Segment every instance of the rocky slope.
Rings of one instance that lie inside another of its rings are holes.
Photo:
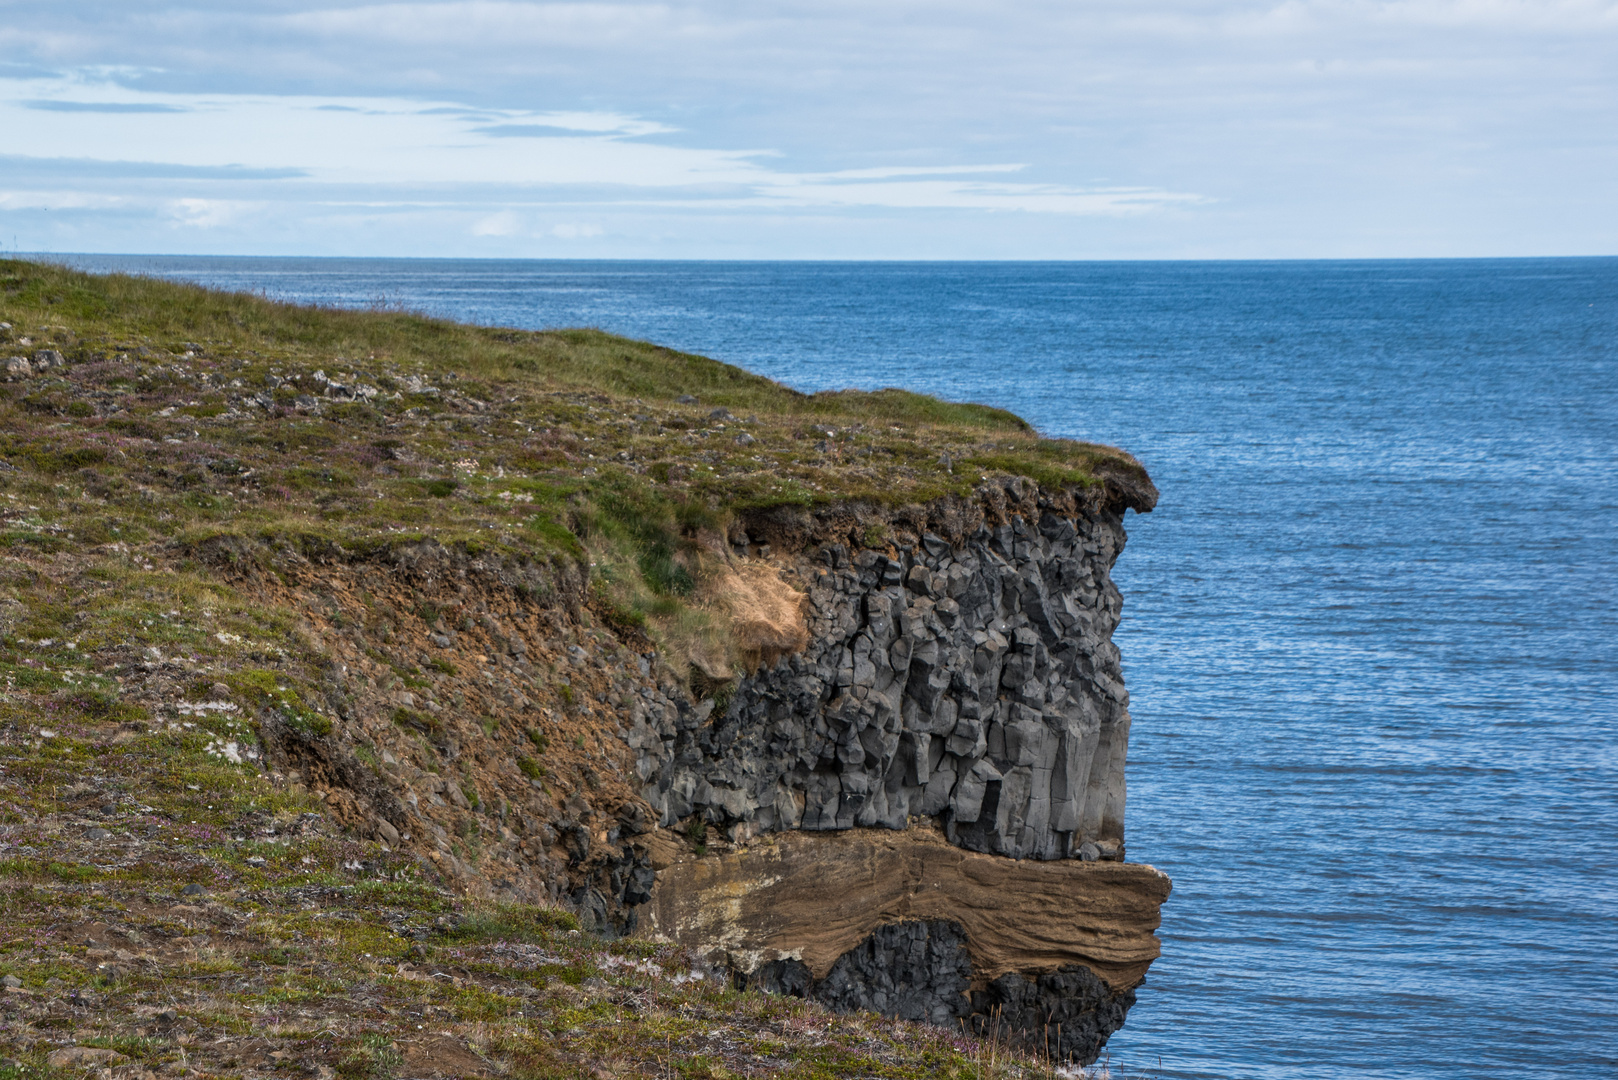
[[[852,548],[848,509],[761,513],[731,529],[716,596],[763,573],[777,588],[747,590],[758,628],[744,653],[785,648],[742,676],[680,683],[645,642],[586,627],[583,581],[423,544],[389,550],[384,559],[211,547],[211,562],[264,605],[301,611],[311,634],[331,651],[324,696],[338,723],[323,737],[269,714],[260,723],[269,764],[316,790],[338,821],[393,844],[415,845],[461,887],[569,907],[602,933],[655,932],[697,948],[740,982],[935,1022],[996,1023],[1058,1056],[1091,1061],[1122,1020],[1157,946],[1153,931],[1168,880],[1144,866],[1124,876],[1089,871],[1088,863],[1122,861],[1127,701],[1111,636],[1121,604],[1108,572],[1124,540],[1116,503],[1047,496],[1028,481],[1013,480],[890,525],[884,548]],[[895,832],[865,849],[795,840],[788,849],[796,874],[783,877],[773,833]],[[810,930],[846,916],[859,897],[870,904],[838,952],[805,966]],[[886,936],[922,924],[935,955],[919,970]],[[828,894],[805,887],[851,859],[862,873]],[[749,898],[735,920],[712,921],[719,896]],[[427,685],[406,690],[395,672],[415,659]],[[938,847],[984,856],[937,870]],[[884,884],[909,880],[902,903],[885,896]],[[1035,900],[1044,914],[1035,919],[1012,898]]]
[[[487,331],[386,314],[315,313],[175,286],[99,279],[10,262],[0,281],[0,354],[16,349],[4,389],[0,617],[6,833],[11,881],[118,897],[117,933],[151,933],[152,880],[204,880],[224,904],[297,905],[298,888],[413,880],[464,909],[439,934],[476,915],[557,958],[568,925],[611,941],[668,943],[667,963],[723,974],[736,994],[760,989],[937,1025],[1055,1059],[1090,1061],[1123,1018],[1153,956],[1166,877],[1123,861],[1127,697],[1112,636],[1121,606],[1109,572],[1124,543],[1123,511],[1148,511],[1157,496],[1139,465],[1117,450],[1040,439],[1006,414],[891,393],[805,397],[712,362],[611,338]],[[397,912],[356,939],[351,956],[436,957],[447,947]],[[385,1073],[362,1017],[322,1019],[353,1042],[348,1072]],[[222,956],[250,937],[237,911],[207,943]],[[102,979],[69,949],[56,979]],[[517,1046],[525,1023],[521,993],[503,1007]],[[82,846],[91,831],[120,848],[111,861]],[[162,982],[117,989],[136,1010]]]

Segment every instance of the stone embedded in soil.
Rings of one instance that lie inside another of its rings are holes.
[[[129,1059],[111,1049],[77,1046],[57,1049],[46,1056],[46,1062],[52,1069],[97,1068],[117,1064]]]

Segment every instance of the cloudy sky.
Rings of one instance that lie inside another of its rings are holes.
[[[462,0],[356,4],[325,0],[0,0],[0,249],[28,251],[567,257],[814,258],[1112,258],[1446,256],[1618,253],[1618,0],[783,0],[669,0],[619,3]]]

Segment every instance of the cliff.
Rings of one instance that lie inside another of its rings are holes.
[[[229,957],[277,948],[377,998],[425,993],[406,960],[462,964],[448,982],[509,1003],[411,1005],[407,1013],[464,1024],[499,1014],[511,1043],[471,1047],[486,1070],[517,1068],[538,1015],[559,1046],[582,979],[611,1001],[646,942],[666,942],[637,977],[678,998],[685,969],[723,979],[702,1006],[747,1011],[751,989],[938,1025],[1064,1059],[1093,1060],[1144,980],[1167,878],[1123,860],[1127,697],[1112,636],[1122,605],[1109,573],[1124,543],[1123,510],[1149,510],[1157,496],[1141,467],[1120,450],[1040,438],[1010,414],[901,393],[802,395],[719,363],[593,332],[543,334],[465,327],[398,313],[317,312],[161,283],[83,275],[0,262],[4,424],[3,775],[10,882],[40,891],[96,944],[52,952],[59,993],[21,986],[36,1023],[99,978],[109,1003],[138,1018],[162,984],[94,974],[153,929],[182,881],[209,897],[207,948]],[[415,1043],[383,1051],[358,1013],[321,1020],[343,1046],[321,1059],[370,1076]],[[313,887],[361,935],[297,922]],[[253,1007],[221,997],[197,1027],[241,1027]],[[386,884],[390,915],[355,915],[347,897]],[[250,904],[282,921],[280,933],[243,929]],[[381,979],[358,958],[393,955],[400,971]],[[146,954],[157,965],[194,963],[196,951]],[[48,907],[24,907],[25,921],[55,927]],[[570,926],[601,943],[581,955]]]

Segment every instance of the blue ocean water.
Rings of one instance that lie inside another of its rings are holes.
[[[1598,1078],[1618,1071],[1618,259],[1271,263],[975,264],[636,263],[81,257],[75,265],[167,275],[331,305],[399,304],[457,318],[524,327],[592,325],[715,356],[806,389],[895,385],[1009,407],[1050,433],[1122,445],[1146,463],[1163,493],[1158,511],[1129,519],[1131,541],[1116,570],[1127,604],[1118,637],[1133,701],[1128,852],[1171,873],[1176,885],[1160,931],[1165,950],[1109,1055],[1115,1075],[1202,1078]]]

